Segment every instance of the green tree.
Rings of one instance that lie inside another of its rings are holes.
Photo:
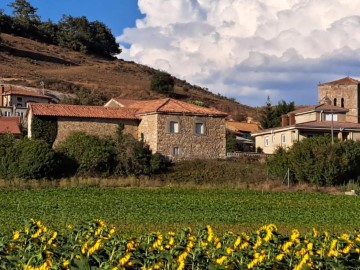
[[[260,122],[262,127],[265,129],[275,127],[277,127],[281,125],[281,116],[290,112],[294,110],[295,106],[294,102],[291,102],[287,103],[286,101],[282,100],[279,101],[277,106],[273,106],[271,103],[270,98],[268,95],[265,107],[262,109]]]
[[[273,122],[275,114],[275,112],[270,100],[270,98],[268,95],[265,107],[262,109],[260,121],[261,126],[265,129],[274,127]]]
[[[26,27],[39,25],[40,21],[40,17],[36,14],[37,10],[37,8],[33,7],[28,1],[24,0],[16,0],[14,1],[8,5],[9,7],[13,8],[13,14],[14,16],[16,21],[20,24]]]
[[[174,79],[171,75],[165,72],[161,71],[157,71],[152,75],[151,80],[151,84],[150,86],[151,90],[159,92],[164,94],[171,95],[174,89],[174,83],[175,85]]]
[[[274,110],[274,113],[273,126],[276,127],[281,125],[281,116],[295,110],[295,104],[293,101],[288,103],[286,101],[282,100],[280,100]]]

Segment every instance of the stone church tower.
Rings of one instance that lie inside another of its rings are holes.
[[[325,97],[327,97],[331,100],[331,104],[336,106],[343,107],[349,109],[349,111],[346,116],[346,122],[360,123],[360,113],[359,109],[360,105],[360,81],[354,79],[349,77],[347,77],[334,81],[326,83],[318,83],[318,97],[319,101],[324,100]]]

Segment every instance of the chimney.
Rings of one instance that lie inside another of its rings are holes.
[[[4,103],[4,97],[5,87],[3,83],[1,83],[0,88],[0,107],[2,107]]]
[[[289,116],[285,114],[284,113],[281,117],[281,126],[284,127],[289,125]]]
[[[294,113],[290,113],[289,116],[289,125],[295,125],[296,123],[295,118],[295,114]]]

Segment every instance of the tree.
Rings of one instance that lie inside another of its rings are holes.
[[[150,89],[151,87],[151,90],[155,91],[169,95],[173,92],[175,81],[174,83],[174,78],[169,74],[165,72],[161,71],[157,71],[152,75]]]
[[[121,49],[119,48],[119,44],[117,43],[115,38],[112,34],[110,29],[103,23],[98,21],[95,21],[90,23],[90,28],[91,38],[89,46],[89,51],[98,55],[109,56],[121,53]]]
[[[263,109],[261,115],[260,123],[262,127],[263,128],[265,129],[273,127],[273,121],[275,114],[273,107],[270,100],[270,99],[269,95],[267,98],[266,105]]]
[[[14,15],[17,22],[22,25],[26,27],[38,25],[40,22],[40,17],[36,14],[37,10],[37,8],[33,7],[28,1],[24,0],[15,0],[15,1],[9,4],[8,6],[14,9],[13,11],[13,15]]]
[[[274,127],[282,125],[281,124],[281,116],[295,110],[295,104],[293,101],[288,103],[286,101],[282,100],[280,100],[275,108],[274,113],[273,125]]]
[[[294,102],[290,102],[288,103],[283,100],[279,101],[277,106],[272,106],[270,99],[270,97],[267,97],[266,106],[263,108],[260,121],[261,125],[264,129],[269,128],[280,126],[281,122],[281,116],[290,112],[294,110],[295,106]]]

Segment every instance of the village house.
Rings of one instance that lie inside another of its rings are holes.
[[[339,80],[327,83],[319,83],[318,88],[318,92],[319,104],[298,109],[282,116],[281,127],[267,129],[252,133],[255,138],[255,145],[263,150],[264,153],[271,154],[279,147],[289,148],[296,142],[308,137],[328,135],[341,140],[360,140],[359,106],[360,96],[360,81],[348,77]]]
[[[27,105],[30,103],[48,103],[53,102],[53,97],[39,93],[39,89],[28,87],[14,85],[1,83],[0,86],[0,115],[7,117],[12,116],[25,117],[27,110]]]
[[[115,136],[118,125],[122,123],[125,132],[145,141],[153,152],[159,153],[175,160],[199,158],[213,158],[224,157],[226,153],[225,120],[226,114],[215,109],[202,107],[169,98],[153,100],[139,100],[111,99],[104,107],[94,106],[85,106],[58,104],[50,104],[30,103],[28,115],[28,137],[32,138],[32,125],[34,117],[57,119],[57,135],[54,145],[58,145],[62,141],[73,131],[83,131],[89,134],[104,136]]]
[[[248,117],[246,122],[240,122],[231,120],[227,120],[225,124],[227,132],[231,133],[235,135],[235,137],[239,151],[250,152],[254,152],[255,148],[255,142],[250,134],[259,131],[259,126],[257,123],[253,122],[251,118],[249,117]]]

